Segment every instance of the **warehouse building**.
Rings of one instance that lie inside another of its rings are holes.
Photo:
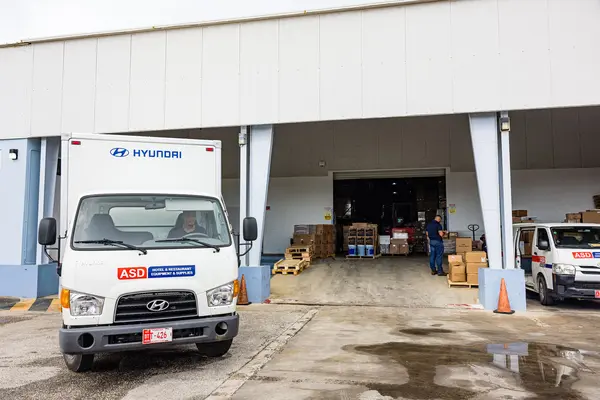
[[[123,133],[147,136],[166,136],[223,140],[223,195],[235,228],[246,214],[256,217],[261,227],[258,241],[245,264],[258,267],[262,254],[281,254],[288,245],[295,224],[331,223],[332,214],[344,217],[349,201],[356,218],[375,219],[382,225],[415,217],[416,195],[444,200],[430,210],[443,208],[448,229],[471,236],[468,226],[475,223],[488,238],[489,276],[506,278],[510,288],[524,285],[522,274],[512,268],[512,247],[501,245],[511,234],[511,210],[522,208],[544,221],[562,221],[565,213],[593,208],[592,196],[600,192],[600,161],[595,150],[600,144],[600,86],[596,72],[600,66],[600,4],[594,1],[538,0],[397,1],[390,4],[177,27],[29,41],[0,47],[0,181],[4,189],[0,202],[0,216],[4,224],[0,262],[0,295],[37,296],[52,293],[58,281],[36,241],[36,225],[41,216],[59,216],[60,171],[59,136],[65,132]],[[480,287],[480,293],[498,289]]]

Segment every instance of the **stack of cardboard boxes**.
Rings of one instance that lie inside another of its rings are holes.
[[[513,223],[534,223],[535,221],[535,217],[530,217],[527,210],[513,210],[512,213],[512,217]]]
[[[295,225],[294,228],[293,242],[294,246],[311,246],[313,257],[326,258],[335,254],[335,230],[333,225],[329,224],[323,224],[319,225]]]
[[[472,251],[473,249],[473,241],[471,238],[465,237],[456,237],[455,241],[456,243],[456,254],[463,256],[468,252]]]
[[[600,210],[588,210],[582,212],[576,213],[572,213],[566,214],[566,218],[565,222],[570,223],[600,223]]]
[[[397,230],[393,230],[389,245],[389,254],[394,255],[406,255],[410,254],[409,237],[409,232],[404,232]]]
[[[373,248],[374,254],[378,252],[378,227],[376,224],[362,223],[353,223],[348,229],[348,236],[344,238],[345,241],[344,248],[348,248],[348,246],[368,246]]]
[[[448,256],[449,268],[449,278],[451,282],[456,283],[466,282],[470,285],[478,285],[478,273],[480,268],[487,268],[488,266],[486,253],[478,251],[470,251],[463,254],[450,255]]]

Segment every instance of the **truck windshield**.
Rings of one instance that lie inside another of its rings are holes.
[[[81,200],[75,220],[71,244],[72,248],[78,250],[120,250],[127,249],[126,245],[147,249],[174,248],[211,248],[216,249],[231,245],[231,237],[224,211],[219,201],[215,198],[190,196],[141,195],[104,195],[86,197]],[[126,246],[106,246],[107,241],[119,242]]]
[[[582,226],[580,227],[575,226],[571,227],[554,227],[551,229],[554,242],[557,248],[600,248],[600,228],[596,227]]]

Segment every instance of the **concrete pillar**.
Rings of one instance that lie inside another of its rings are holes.
[[[242,265],[239,276],[244,275],[246,280],[249,302],[262,302],[270,296],[270,280],[271,274],[270,267],[261,265],[261,261],[270,170],[273,135],[273,125],[259,125],[241,129],[240,134],[240,226],[241,228],[244,217],[249,216],[256,218],[258,227],[258,237],[249,253],[247,258],[242,260]]]
[[[38,220],[44,217],[50,217],[54,216],[55,205],[54,203],[57,185],[57,173],[60,143],[60,137],[41,138],[40,165],[39,193],[38,210]],[[37,264],[45,264],[49,262],[48,258],[43,251],[43,247],[37,244]]]
[[[514,256],[511,251],[512,241],[512,207],[510,185],[510,155],[508,149],[508,132],[503,132],[501,138],[498,123],[498,113],[493,113],[469,114],[470,129],[477,179],[488,252],[489,268],[479,270],[479,300],[485,309],[494,310],[497,306],[501,278],[505,279],[510,303],[513,310],[522,311],[526,309],[525,283],[523,269],[506,268],[510,263],[514,263]]]
[[[258,237],[256,242],[249,253],[249,265],[260,265],[261,261],[264,233],[265,219],[269,181],[273,136],[273,125],[251,126],[250,136],[249,184],[248,209],[248,215],[256,218],[258,226]]]

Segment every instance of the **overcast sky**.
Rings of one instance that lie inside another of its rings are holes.
[[[0,43],[9,43],[27,39],[125,29],[149,27],[155,25],[165,25],[207,21],[299,11],[323,9],[351,5],[385,2],[389,0],[374,1],[370,0],[0,0]]]

